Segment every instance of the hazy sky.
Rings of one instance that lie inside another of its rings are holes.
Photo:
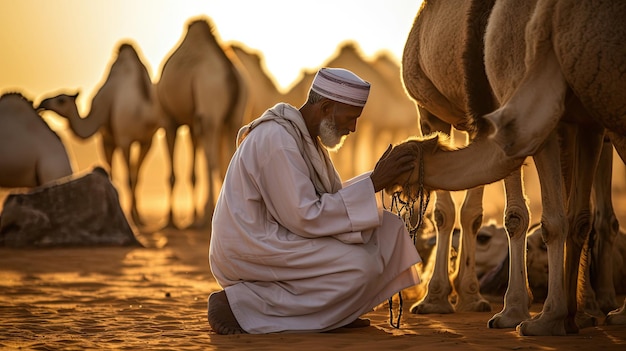
[[[422,0],[318,0],[309,2],[294,0],[172,0],[0,0],[0,93],[10,90],[21,91],[35,101],[43,94],[60,89],[81,89],[81,99],[91,98],[104,75],[119,42],[124,39],[132,39],[143,56],[153,77],[157,76],[164,59],[182,37],[189,19],[202,15],[210,17],[216,25],[218,33],[223,41],[237,41],[264,53],[267,66],[282,87],[286,87],[296,79],[301,68],[316,67],[331,55],[340,43],[349,39],[356,40],[366,55],[372,55],[383,49],[390,50],[399,60],[407,35]]]

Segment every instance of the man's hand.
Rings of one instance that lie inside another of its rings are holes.
[[[397,148],[392,148],[392,145],[389,145],[388,149],[385,151],[376,164],[374,169],[370,176],[376,193],[399,182],[396,180],[402,175],[410,171],[414,168],[416,155],[408,148],[399,149]]]

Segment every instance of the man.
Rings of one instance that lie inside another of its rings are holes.
[[[378,208],[375,193],[393,185],[397,177],[413,168],[414,156],[390,147],[383,155],[372,172],[366,173],[342,185],[325,148],[336,148],[349,133],[356,131],[356,124],[368,97],[371,85],[348,70],[323,68],[315,76],[307,101],[299,109],[281,102],[239,131],[237,149],[230,163],[217,203],[213,217],[209,256],[212,273],[224,290],[211,294],[208,303],[208,321],[214,331],[220,334],[289,332],[320,332],[346,326],[356,327],[369,325],[369,320],[358,318],[398,291],[420,282],[415,265],[421,261],[400,217]]]

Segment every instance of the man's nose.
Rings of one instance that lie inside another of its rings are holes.
[[[353,122],[349,124],[348,128],[351,133],[354,133],[356,130],[357,122],[356,120],[354,121]]]

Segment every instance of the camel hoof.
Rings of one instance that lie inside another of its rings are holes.
[[[610,312],[605,321],[606,326],[607,325],[626,325],[626,314],[621,314]]]
[[[520,336],[563,336],[567,335],[565,328],[564,320],[545,320],[545,318],[539,318],[537,319],[533,319],[521,322],[516,329]]]
[[[411,306],[410,312],[414,314],[449,314],[455,312],[453,305],[448,302],[450,301],[441,301],[438,303],[428,302],[424,300],[416,303]]]
[[[175,222],[170,221],[169,221],[160,229],[163,230],[179,230],[184,229],[179,227],[174,223]]]
[[[457,303],[454,309],[458,312],[491,312],[491,306],[489,302],[482,298],[481,299],[467,303]]]
[[[530,318],[530,314],[526,311],[526,312],[513,309],[505,309],[500,312],[496,314],[489,320],[488,324],[489,328],[496,329],[516,328],[521,322]]]

